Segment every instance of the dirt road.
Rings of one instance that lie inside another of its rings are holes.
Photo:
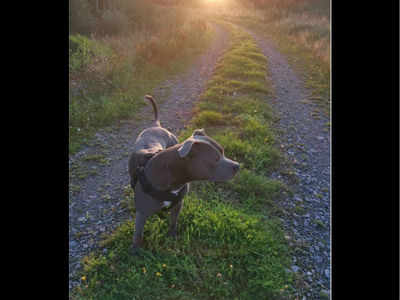
[[[268,60],[267,67],[275,93],[274,99],[268,101],[280,118],[277,127],[282,134],[278,137],[282,150],[292,164],[292,170],[297,179],[296,183],[291,182],[280,172],[273,173],[274,177],[287,183],[294,191],[294,196],[279,203],[287,214],[283,221],[289,242],[295,250],[290,271],[298,273],[303,279],[304,284],[296,284],[297,295],[311,299],[320,299],[320,291],[330,291],[330,133],[327,124],[330,120],[323,116],[319,119],[312,116],[315,105],[306,98],[310,95],[300,78],[271,42],[253,32],[249,32],[254,38]],[[140,115],[140,120],[129,120],[99,131],[89,147],[70,157],[69,244],[69,259],[70,289],[80,282],[73,277],[81,266],[80,260],[86,255],[97,248],[104,234],[112,232],[119,224],[132,217],[128,209],[122,202],[126,190],[130,188],[127,170],[128,161],[132,146],[139,132],[148,126],[153,118],[152,106],[145,106]],[[163,100],[160,106],[160,119],[162,125],[177,135],[191,117],[192,108],[204,89],[207,81],[211,76],[218,59],[230,43],[229,33],[220,25],[214,25],[216,32],[216,37],[211,45],[186,72],[167,81],[152,93],[156,99]]]
[[[124,193],[129,186],[129,176],[127,172],[128,161],[132,146],[138,134],[151,123],[154,118],[152,108],[149,104],[140,113],[140,120],[128,120],[99,131],[89,146],[69,158],[70,174],[69,209],[69,267],[70,289],[78,283],[74,276],[81,265],[80,260],[99,246],[99,242],[104,234],[112,232],[121,223],[131,217],[127,207],[121,203]],[[199,97],[212,73],[218,58],[229,45],[229,32],[219,25],[213,25],[216,32],[212,44],[195,62],[186,72],[167,81],[152,93],[155,98],[163,103],[159,105],[161,125],[177,135],[191,117],[191,113],[194,103]]]

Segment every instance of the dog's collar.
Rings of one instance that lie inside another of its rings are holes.
[[[143,192],[149,195],[153,198],[163,203],[166,202],[172,202],[172,206],[171,207],[175,205],[183,196],[185,192],[185,187],[187,184],[181,185],[183,186],[176,190],[172,190],[162,191],[154,187],[147,178],[144,171],[146,167],[139,167],[137,172],[138,178],[139,181],[142,187]]]

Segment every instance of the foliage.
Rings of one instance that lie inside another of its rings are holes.
[[[277,299],[288,293],[288,285],[292,280],[291,275],[284,270],[290,265],[288,248],[280,224],[272,215],[274,204],[282,194],[284,186],[279,182],[268,179],[264,174],[269,171],[270,163],[264,164],[265,158],[275,162],[280,159],[273,154],[273,134],[268,124],[271,119],[270,109],[264,101],[270,90],[269,83],[265,81],[266,71],[264,68],[264,80],[251,78],[243,82],[257,82],[267,87],[262,93],[257,89],[240,90],[233,87],[225,97],[213,97],[213,93],[220,94],[219,89],[224,91],[224,84],[215,80],[210,81],[196,109],[195,117],[187,130],[180,135],[181,141],[199,125],[205,125],[206,132],[224,145],[226,156],[232,158],[237,157],[242,164],[240,173],[230,182],[223,184],[205,182],[192,184],[192,190],[185,198],[179,221],[177,241],[166,237],[169,221],[163,214],[151,216],[144,227],[145,242],[139,257],[131,256],[131,247],[134,225],[132,221],[126,222],[104,241],[103,246],[106,251],[94,253],[85,258],[82,285],[74,291],[73,299],[253,299]],[[239,56],[254,52],[252,62],[256,67],[266,63],[251,37],[234,27],[228,27],[234,33],[232,47],[222,58],[214,77],[230,80],[227,69],[239,62],[232,59],[232,52]],[[206,104],[223,103],[224,105],[211,106]]]
[[[142,98],[166,76],[181,71],[190,60],[203,50],[212,37],[212,31],[204,20],[197,18],[192,14],[185,14],[185,11],[178,9],[171,10],[166,7],[159,7],[145,1],[134,1],[120,0],[119,10],[107,10],[97,15],[93,31],[90,35],[86,32],[70,34],[69,55],[70,86],[69,109],[69,120],[70,152],[74,153],[87,141],[97,128],[103,127],[111,124],[117,120],[134,116],[143,103]],[[86,2],[82,1],[71,10],[70,14],[75,15],[81,13],[76,10]],[[91,14],[90,6],[86,3],[84,13]],[[75,23],[70,26],[78,31],[79,26]]]

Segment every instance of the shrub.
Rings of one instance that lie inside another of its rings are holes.
[[[83,35],[76,34],[69,36],[69,65],[70,71],[81,71],[85,69],[88,65],[95,61],[99,61],[111,56],[113,52],[110,47],[99,41],[94,39],[91,39]]]
[[[71,71],[80,70],[87,66],[90,62],[92,55],[93,57],[93,52],[91,49],[91,41],[84,36],[79,34],[75,35],[71,35],[69,38],[70,45],[69,43],[69,68]]]

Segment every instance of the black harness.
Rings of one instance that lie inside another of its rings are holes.
[[[136,172],[139,181],[142,187],[143,192],[149,195],[153,198],[161,202],[168,201],[172,202],[169,208],[171,208],[177,204],[183,197],[187,189],[187,184],[183,185],[178,192],[166,191],[162,191],[157,189],[150,183],[145,174],[145,168],[148,162],[148,161],[159,151],[148,157],[148,159],[144,165],[137,168]]]

